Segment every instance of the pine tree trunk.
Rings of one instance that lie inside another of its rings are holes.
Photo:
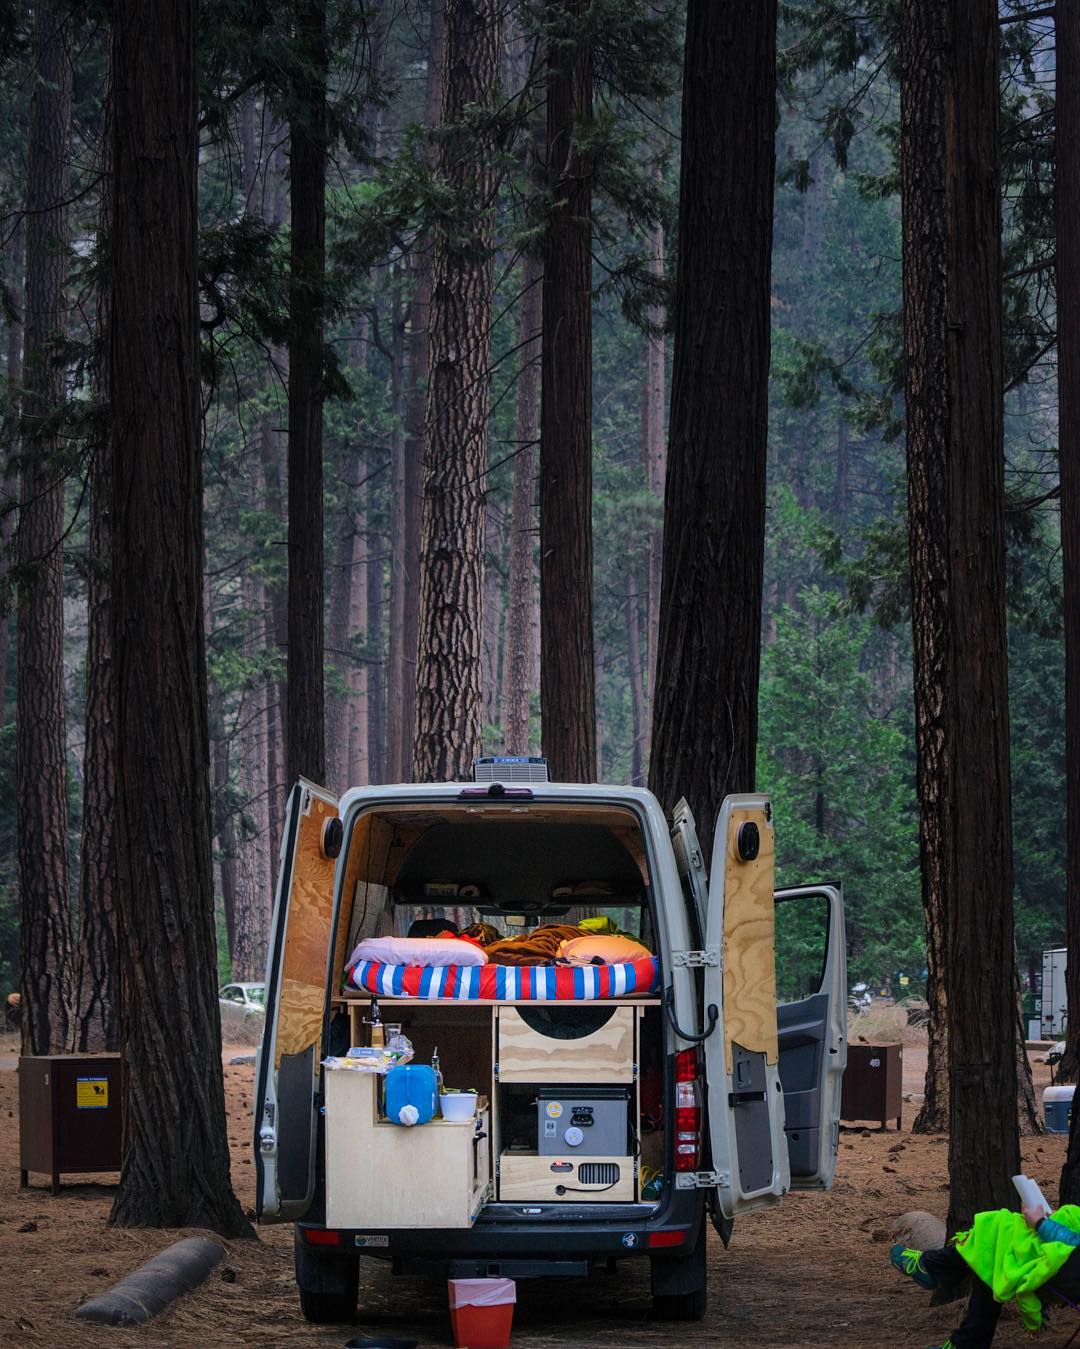
[[[540,394],[540,358],[539,345],[542,316],[542,281],[539,261],[527,253],[524,261],[522,278],[523,294],[517,333],[520,366],[518,375],[516,419],[516,448],[513,471],[504,666],[505,689],[503,735],[506,752],[517,756],[530,753],[530,694],[533,688],[535,624],[538,595],[534,547],[536,524],[535,495],[536,456],[535,445]]]
[[[403,747],[406,737],[404,694],[410,685],[410,702],[415,690],[415,670],[406,657],[405,623],[406,595],[410,585],[405,554],[411,504],[406,498],[406,460],[409,449],[406,425],[408,416],[408,394],[404,393],[405,416],[395,421],[391,437],[391,504],[388,653],[386,671],[387,697],[386,744],[386,770],[389,781],[404,781],[408,775],[403,766]],[[407,377],[404,364],[406,337],[403,325],[398,322],[401,282],[401,271],[395,270],[392,287],[394,319],[392,350],[394,354],[393,380],[395,384]]]
[[[223,1085],[212,884],[205,659],[202,604],[203,558],[196,204],[197,105],[195,0],[150,7],[138,0],[118,0],[113,10],[112,65],[114,105],[109,365],[113,413],[112,612],[117,757],[115,898],[121,957],[126,1093],[124,1164],[110,1222],[122,1226],[204,1227],[230,1235],[251,1234],[231,1187]]]
[[[288,559],[289,564],[286,776],[289,784],[302,775],[321,784],[325,779],[323,592],[324,580],[323,507],[323,358],[325,254],[325,195],[327,152],[326,72],[327,68],[325,0],[298,0],[298,29],[306,66],[303,86],[296,89],[294,110],[290,123],[290,205],[291,209],[289,346]]]
[[[22,1002],[22,1053],[62,1052],[67,1046],[72,1008],[72,965],[66,774],[65,694],[63,675],[63,572],[64,474],[58,461],[59,441],[49,422],[64,400],[63,370],[49,344],[63,335],[69,187],[68,159],[72,88],[66,8],[55,0],[41,0],[34,10],[32,46],[34,77],[27,151],[25,349],[22,413],[23,452],[17,544],[18,566],[16,754],[18,866],[20,905],[20,987]]]
[[[329,589],[329,636],[328,651],[336,685],[328,692],[326,700],[326,742],[327,774],[325,784],[339,794],[349,788],[349,738],[352,661],[348,653],[352,634],[349,621],[352,609],[352,595],[357,579],[352,563],[355,528],[354,510],[361,465],[354,459],[346,468],[351,480],[347,482],[347,501],[335,518],[334,560]]]
[[[567,39],[549,44],[547,87],[547,174],[550,197],[544,243],[540,485],[541,720],[543,749],[553,781],[595,781],[597,757],[593,648],[592,505],[592,425],[591,226],[593,165],[580,140],[592,119],[591,50],[584,31],[587,0],[546,0],[544,14]]]
[[[119,1044],[119,1003],[117,934],[113,889],[116,861],[114,854],[115,776],[116,754],[111,626],[111,440],[106,434],[94,448],[90,482],[90,529],[87,593],[88,630],[86,664],[84,764],[79,889],[79,932],[75,966],[74,1018],[69,1048],[76,1053],[115,1051]],[[95,375],[95,401],[107,407],[109,394],[107,361],[108,321],[108,281],[99,282],[97,325],[98,360]],[[105,175],[99,219],[99,246],[108,244],[108,192],[111,98],[106,75],[105,101]]]
[[[392,781],[411,781],[413,765],[413,748],[416,731],[417,653],[420,595],[420,549],[423,471],[426,440],[425,425],[430,359],[429,325],[432,281],[431,238],[427,235],[418,239],[411,258],[413,292],[408,311],[408,385],[406,395],[405,434],[399,527],[394,530],[395,560],[393,564],[395,583],[403,586],[400,657],[395,653],[401,692],[389,705],[387,777]],[[431,0],[425,100],[425,126],[434,128],[441,118],[445,41],[444,0]]]
[[[467,127],[462,123],[467,109],[491,110],[497,84],[501,7],[497,0],[447,0],[440,173],[471,225],[467,247],[457,240],[457,227],[435,227],[430,318],[430,369],[426,420],[416,718],[413,769],[416,781],[446,781],[469,776],[481,746],[481,667],[483,556],[483,476],[486,470],[491,298],[491,251],[496,174],[494,129],[475,114]]]
[[[244,981],[263,980],[266,971],[268,933],[275,881],[270,842],[265,770],[263,690],[258,686],[245,700],[241,712],[242,721],[234,739],[237,758],[237,783],[244,801],[245,825],[238,821],[234,834],[236,860],[234,870],[234,926],[232,942],[233,979]],[[259,582],[244,578],[245,603],[256,613],[262,588]]]
[[[365,555],[367,612],[366,629],[369,658],[367,678],[367,705],[365,711],[367,745],[368,779],[369,783],[384,783],[387,779],[385,726],[386,722],[385,645],[384,623],[386,610],[385,575],[383,561],[384,539],[372,529],[370,512],[364,550]]]
[[[1068,1039],[1066,1060],[1062,1066],[1072,1081],[1080,1079],[1080,224],[1076,210],[1080,184],[1080,17],[1076,5],[1061,4],[1056,11],[1056,78],[1055,197],[1057,208],[1057,322],[1059,451],[1064,641],[1065,651],[1066,855]],[[1062,1203],[1080,1200],[1080,1110],[1074,1110],[1067,1157],[1061,1174],[1060,1197]]]
[[[349,704],[349,779],[351,785],[368,785],[372,780],[370,774],[368,726],[369,686],[369,662],[365,654],[365,659],[353,666],[350,677],[352,695]],[[352,563],[357,579],[352,594],[352,608],[350,614],[350,632],[363,633],[366,647],[370,639],[370,615],[369,611],[367,551],[368,543],[366,502],[361,501],[358,506],[353,541]]]
[[[6,273],[10,310],[7,333],[5,367],[5,395],[8,401],[2,429],[3,474],[0,478],[0,576],[6,581],[14,532],[18,494],[16,468],[18,440],[19,402],[18,391],[22,384],[25,223],[20,220],[15,223],[9,246]],[[0,612],[0,724],[7,723],[7,673],[11,634],[11,620],[8,612]]]
[[[949,1231],[968,1226],[974,1212],[1013,1204],[1010,1176],[1018,1170],[1011,826],[1005,614],[1004,484],[998,112],[998,26],[995,0],[948,0],[942,7],[904,0],[901,9],[901,153],[909,502],[917,769],[924,903],[929,925],[944,919],[944,976],[949,1042]]]
[[[628,569],[625,581],[628,673],[631,697],[631,735],[630,786],[644,786],[645,707],[638,594],[636,580],[633,572]]]
[[[655,499],[659,518],[648,539],[648,581],[646,615],[647,669],[647,699],[644,747],[651,739],[662,574],[663,536],[662,516],[666,467],[665,416],[666,390],[666,339],[664,329],[666,317],[662,306],[651,306],[646,314],[651,328],[646,340],[645,378],[643,408],[643,446],[649,490]],[[657,224],[650,235],[651,271],[659,280],[664,275],[664,234],[662,225]]]
[[[725,794],[754,788],[764,546],[774,154],[776,2],[768,0],[750,7],[716,6],[707,0],[689,0],[686,34],[678,256],[674,316],[674,356],[665,503],[662,582],[649,784],[668,813],[684,795],[694,811],[704,852],[708,857],[716,817]]]
[[[500,723],[502,631],[504,616],[506,521],[502,511],[489,494],[484,507],[485,550],[483,592],[482,677],[481,681],[483,705],[482,722],[484,726],[496,726]]]

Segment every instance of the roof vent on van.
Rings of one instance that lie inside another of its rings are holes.
[[[474,781],[478,783],[500,783],[507,785],[545,783],[549,781],[546,757],[536,756],[485,756],[474,760]]]

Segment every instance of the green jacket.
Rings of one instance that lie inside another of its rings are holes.
[[[1003,1209],[976,1214],[972,1228],[954,1237],[956,1249],[975,1274],[989,1285],[996,1300],[1002,1303],[1015,1298],[1023,1325],[1031,1332],[1042,1327],[1042,1305],[1036,1291],[1054,1278],[1076,1247],[1057,1241],[1043,1242],[1019,1213]],[[1080,1233],[1080,1206],[1066,1205],[1054,1212],[1054,1221]]]

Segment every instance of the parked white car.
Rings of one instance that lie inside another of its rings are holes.
[[[223,1038],[228,1039],[242,1033],[244,1039],[251,1041],[260,1038],[265,1022],[265,986],[263,982],[253,983],[232,983],[221,987],[219,998]]]

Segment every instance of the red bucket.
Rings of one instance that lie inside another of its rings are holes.
[[[460,1349],[509,1349],[516,1293],[514,1280],[499,1278],[448,1280],[448,1286],[451,1321],[455,1345]]]

